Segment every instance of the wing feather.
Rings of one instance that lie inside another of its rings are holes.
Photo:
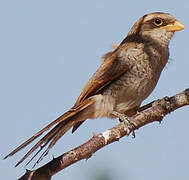
[[[76,105],[76,107],[83,101],[89,97],[98,93],[98,92],[109,84],[117,78],[118,78],[123,74],[129,69],[128,65],[126,65],[125,61],[124,61],[118,57],[118,55],[117,48],[115,51],[111,52],[108,53],[103,56],[103,62],[99,69],[98,69],[92,77],[85,86],[77,100],[74,106],[75,107]],[[72,132],[72,133],[76,131],[84,121],[76,123],[73,127]]]
[[[99,91],[110,83],[114,80],[119,77],[128,70],[128,65],[125,64],[124,61],[119,58],[118,55],[117,51],[116,50],[108,53],[104,56],[105,58],[102,64],[85,86],[78,98],[74,106],[76,106],[86,99],[87,98],[98,93]]]

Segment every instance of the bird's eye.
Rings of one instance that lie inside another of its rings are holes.
[[[158,18],[159,19],[155,19],[153,22],[153,24],[157,26],[161,26],[163,24],[163,20]]]

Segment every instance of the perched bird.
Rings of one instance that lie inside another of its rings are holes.
[[[27,158],[34,151],[38,148],[39,149],[29,162],[40,152],[45,149],[37,162],[39,162],[49,151],[55,144],[69,129],[73,127],[72,132],[74,132],[86,119],[93,119],[101,117],[114,118],[118,118],[126,122],[127,127],[134,124],[131,123],[127,117],[135,114],[143,100],[149,96],[155,87],[157,83],[161,73],[167,62],[169,57],[169,51],[168,46],[171,39],[175,32],[184,29],[184,25],[182,24],[170,14],[157,12],[145,15],[138,20],[131,29],[125,39],[112,51],[103,56],[103,62],[99,68],[90,79],[81,92],[76,102],[72,108],[61,116],[38,132],[18,147],[5,157],[6,158],[13,155],[20,150],[29,144],[43,133],[48,130],[50,131],[40,139],[27,153],[16,165],[17,166]]]

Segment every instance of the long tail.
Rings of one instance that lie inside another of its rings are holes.
[[[74,108],[71,109],[55,120],[42,129],[26,141],[11,152],[6,156],[3,158],[5,159],[13,155],[28,145],[37,138],[41,135],[46,131],[50,129],[52,126],[57,125],[52,129],[34,145],[24,156],[15,166],[16,167],[17,166],[21,163],[39,147],[41,147],[40,148],[29,161],[27,164],[29,164],[33,159],[35,157],[46,147],[46,148],[35,164],[34,166],[43,159],[43,157],[47,155],[49,151],[62,136],[73,126],[78,123],[78,120],[80,120],[80,113],[87,108],[91,106],[94,102],[95,101],[91,98],[89,98],[83,102],[78,106]],[[87,118],[83,119],[84,120]]]

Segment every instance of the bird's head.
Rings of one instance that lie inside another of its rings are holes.
[[[158,13],[153,13],[145,15],[138,20],[131,29],[126,39],[128,40],[131,39],[136,40],[140,40],[140,38],[151,39],[157,41],[163,45],[168,45],[170,40],[173,35],[175,31],[179,31],[183,29],[184,29],[184,25],[176,19],[171,15],[167,13],[163,13],[157,12]]]

